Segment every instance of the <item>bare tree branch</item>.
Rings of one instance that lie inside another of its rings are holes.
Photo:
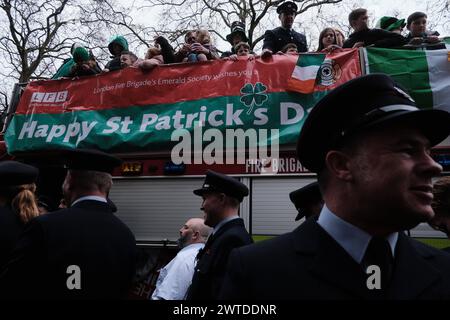
[[[176,34],[182,34],[180,30],[188,30],[191,26],[200,25],[204,26],[219,38],[225,40],[224,34],[224,30],[228,31],[233,21],[240,21],[246,24],[247,28],[247,36],[249,40],[249,44],[253,49],[263,38],[264,32],[267,28],[268,23],[274,15],[276,7],[285,0],[233,0],[229,1],[221,0],[204,0],[200,1],[194,0],[145,0],[148,4],[143,7],[163,7],[163,14],[161,24],[164,29],[171,29],[176,30]],[[328,4],[336,4],[343,0],[293,0],[298,3],[299,11],[298,13],[301,14],[312,8]]]

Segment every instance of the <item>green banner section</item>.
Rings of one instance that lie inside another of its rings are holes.
[[[275,93],[267,93],[261,88],[251,90],[243,91],[241,96],[231,97],[223,97],[183,102],[169,105],[165,104],[91,111],[78,111],[54,114],[15,115],[5,135],[10,153],[38,150],[66,148],[97,148],[105,151],[118,153],[125,152],[137,152],[170,151],[175,146],[181,143],[192,146],[199,143],[202,148],[221,138],[224,150],[237,145],[239,137],[256,134],[258,146],[277,144],[281,145],[294,145],[309,110],[327,92],[319,92],[309,95],[303,95],[289,92]],[[246,140],[246,148],[256,147],[253,140]]]
[[[375,48],[366,48],[366,61],[367,73],[385,73],[391,76],[406,88],[416,102],[418,106],[428,108],[433,108],[433,93],[430,85],[429,70],[426,53],[426,51],[402,50]]]

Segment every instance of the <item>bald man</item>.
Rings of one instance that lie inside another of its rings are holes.
[[[191,283],[196,262],[196,257],[200,249],[202,249],[212,229],[205,225],[203,219],[199,218],[192,218],[185,223],[179,231],[181,236],[178,240],[178,245],[181,249],[174,259],[169,262],[165,267],[160,270],[160,274],[157,280],[156,288],[151,298],[153,300],[184,300],[187,290]]]

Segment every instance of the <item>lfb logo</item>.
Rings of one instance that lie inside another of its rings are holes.
[[[31,103],[59,103],[64,102],[67,100],[68,96],[68,91],[62,91],[58,92],[49,92],[45,93],[37,92],[33,93],[31,99]]]

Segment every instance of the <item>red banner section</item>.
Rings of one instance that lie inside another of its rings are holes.
[[[71,79],[40,81],[30,83],[24,92],[17,110],[17,114],[48,113],[53,114],[81,110],[97,110],[173,103],[226,96],[239,96],[241,88],[248,83],[263,82],[269,89],[267,93],[276,92],[283,92],[287,90],[287,82],[298,59],[298,55],[275,55],[270,59],[266,60],[258,59],[251,61],[244,59],[237,61],[209,61],[205,62],[164,65],[159,66],[148,72],[132,67],[122,70],[79,79],[75,81]],[[332,89],[350,79],[361,74],[357,49],[350,50],[337,50],[328,55],[319,72],[320,81],[316,91],[324,91]]]

